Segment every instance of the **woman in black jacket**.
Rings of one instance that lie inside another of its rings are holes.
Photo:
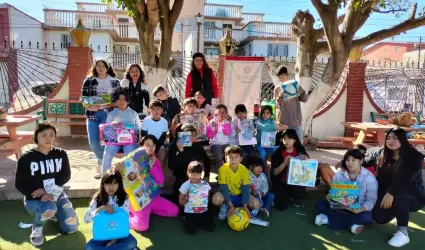
[[[418,211],[425,206],[425,189],[422,175],[424,159],[424,155],[417,151],[408,141],[405,130],[397,127],[388,131],[387,134],[384,147],[373,152],[367,154],[364,162],[364,166],[375,166],[377,175],[378,187],[378,200],[372,212],[374,221],[379,224],[386,224],[396,217],[398,230],[388,242],[389,245],[396,247],[404,246],[410,242],[408,231],[409,213]]]

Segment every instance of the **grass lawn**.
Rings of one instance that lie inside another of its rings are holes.
[[[197,249],[207,250],[212,249],[228,250],[243,249],[292,249],[298,250],[305,249],[335,249],[339,250],[354,249],[390,249],[386,242],[395,231],[395,226],[389,224],[381,226],[375,225],[369,227],[361,234],[356,236],[346,231],[333,231],[324,226],[320,227],[314,226],[314,200],[322,197],[320,193],[309,192],[305,208],[291,208],[284,212],[274,211],[270,218],[271,224],[269,228],[251,225],[244,232],[233,232],[224,222],[216,220],[218,224],[216,232],[210,233],[203,231],[194,236],[185,235],[180,218],[167,219],[155,216],[151,217],[151,226],[148,232],[141,234],[132,231],[133,235],[138,239],[138,248],[152,250],[157,249],[162,250],[171,249],[175,250],[182,249],[186,250]],[[18,227],[19,222],[25,222],[30,223],[32,219],[26,212],[21,201],[5,201],[0,203],[0,250],[37,249],[29,243],[30,229],[22,229]],[[76,250],[83,249],[85,243],[92,238],[91,224],[81,224],[78,232],[72,235],[62,236],[58,233],[58,225],[50,222],[45,227],[46,240],[40,249],[64,250],[68,249]],[[425,233],[425,210],[411,214],[410,234],[411,242],[403,249],[423,249]],[[88,204],[88,199],[77,199],[72,201],[81,223]]]

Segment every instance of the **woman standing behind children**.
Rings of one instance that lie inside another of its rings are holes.
[[[149,107],[150,98],[147,86],[144,72],[138,64],[132,64],[127,70],[124,75],[125,75],[125,79],[120,82],[121,87],[128,91],[130,96],[129,107],[135,111],[139,114],[143,113],[147,114],[147,110]],[[144,104],[146,107],[146,112],[144,112]]]
[[[256,147],[260,157],[263,161],[263,162],[266,167],[266,163],[267,155],[271,155],[275,152],[276,148],[275,144],[271,145],[267,145],[267,147],[263,146],[268,142],[262,142],[262,135],[265,133],[273,133],[274,138],[276,138],[275,135],[277,131],[277,127],[275,122],[273,118],[272,119],[273,114],[272,107],[269,105],[265,105],[261,107],[260,117],[257,121],[257,126],[256,124],[257,132],[257,145]]]
[[[208,182],[201,180],[202,170],[202,164],[196,161],[189,163],[187,170],[187,174],[189,179],[180,186],[179,204],[184,206],[184,224],[186,232],[190,234],[195,234],[198,229],[202,227],[208,232],[212,232],[216,229],[215,220],[212,213],[208,209],[208,198],[211,188]]]
[[[274,199],[274,194],[269,191],[269,186],[267,176],[263,172],[263,162],[260,158],[256,157],[251,157],[246,161],[246,165],[250,170],[249,176],[251,187],[251,194],[259,200],[261,206],[260,210],[253,210],[252,213],[255,217],[259,211],[264,212],[267,218],[271,212]]]
[[[106,94],[111,95],[115,89],[120,88],[119,80],[115,79],[116,74],[110,64],[103,60],[95,60],[92,71],[90,76],[83,81],[81,97],[87,97],[98,96],[102,94]],[[107,106],[93,105],[86,108],[87,126],[87,133],[90,147],[94,154],[96,155],[98,162],[96,169],[96,173],[94,177],[97,179],[101,178],[102,174],[102,166],[104,151],[104,147],[101,145],[100,140],[99,125],[105,123],[107,118]]]
[[[114,98],[113,98],[116,102],[117,107],[108,113],[106,124],[111,124],[115,126],[127,124],[128,125],[132,125],[136,135],[135,141],[133,144],[120,146],[121,145],[106,145],[105,147],[103,159],[103,173],[111,167],[112,160],[114,156],[118,153],[121,148],[123,149],[125,155],[127,155],[138,147],[138,142],[139,132],[141,129],[141,125],[139,117],[137,113],[128,106],[129,100],[130,97],[126,91],[122,89],[118,89],[118,90],[114,92]]]
[[[361,166],[363,162],[364,155],[359,149],[350,149],[345,153],[342,163],[342,169],[339,170],[333,178],[332,182],[358,182],[360,186],[359,204],[362,206],[358,209],[348,209],[348,211],[331,209],[329,194],[327,196],[327,200],[321,200],[317,201],[316,206],[319,215],[316,216],[315,223],[317,226],[328,224],[331,229],[338,230],[343,230],[349,228],[353,234],[358,234],[362,232],[365,225],[372,223],[372,210],[377,200],[377,196],[378,184],[373,174],[369,171]]]
[[[234,129],[231,123],[228,119],[227,114],[227,108],[224,104],[219,104],[216,108],[215,113],[217,116],[212,119],[208,124],[206,133],[208,138],[210,139],[211,148],[211,152],[213,153],[215,161],[217,167],[221,167],[224,163],[224,152],[227,146],[229,146],[232,137],[234,133]]]
[[[24,206],[29,213],[34,216],[34,221],[30,237],[30,241],[34,246],[38,246],[42,245],[44,241],[43,228],[44,223],[56,217],[63,232],[69,234],[76,232],[78,227],[78,218],[65,192],[61,191],[59,195],[54,196],[52,191],[61,187],[71,179],[71,171],[68,157],[66,152],[62,149],[53,146],[56,138],[57,132],[55,127],[48,122],[40,122],[36,127],[34,134],[34,142],[38,146],[28,151],[21,155],[17,162],[15,181],[15,188],[24,195]]]
[[[303,199],[305,198],[306,188],[302,186],[287,185],[288,170],[291,158],[298,158],[302,160],[308,159],[309,157],[305,149],[301,143],[295,130],[291,129],[287,129],[287,130],[278,134],[277,138],[280,144],[276,151],[273,154],[271,158],[271,178],[273,189],[275,196],[275,207],[280,210],[286,210],[292,200],[295,207],[303,207]]]
[[[94,217],[101,212],[104,211],[109,214],[115,213],[115,208],[118,207],[125,211],[128,215],[130,207],[126,192],[125,192],[121,174],[117,171],[110,170],[104,174],[101,180],[100,189],[94,194],[93,198],[85,215],[84,218],[85,223],[89,223],[93,221]],[[134,250],[137,246],[137,241],[130,233],[127,237],[119,239],[102,241],[91,239],[86,245],[84,249],[87,250],[109,249],[114,250]]]

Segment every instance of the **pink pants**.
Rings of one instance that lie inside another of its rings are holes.
[[[179,213],[179,208],[173,203],[161,197],[157,197],[149,204],[140,211],[134,211],[131,207],[130,218],[130,225],[133,230],[142,232],[148,230],[149,226],[150,217],[151,213],[157,215],[167,217],[176,217]]]

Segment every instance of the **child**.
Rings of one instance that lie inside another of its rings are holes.
[[[183,102],[183,109],[180,113],[176,114],[172,121],[172,124],[170,128],[170,133],[172,138],[174,139],[176,136],[176,129],[179,124],[185,125],[181,123],[183,122],[181,118],[182,115],[191,115],[195,114],[196,110],[197,103],[195,99],[193,98],[186,98]]]
[[[214,114],[214,110],[211,105],[206,102],[206,98],[204,97],[204,93],[201,91],[197,91],[195,94],[194,98],[196,99],[197,105],[197,109],[199,110],[203,110],[208,118],[212,118],[213,114]]]
[[[271,132],[276,133],[277,131],[277,127],[275,122],[272,118],[273,114],[271,105],[265,105],[261,107],[260,116],[260,117],[257,121],[257,126],[256,124],[257,132],[257,146],[256,146],[258,153],[260,157],[263,161],[265,167],[267,164],[267,155],[271,155],[275,152],[276,148],[275,146],[269,147],[262,147],[261,141],[262,133],[267,132]]]
[[[168,132],[168,124],[166,120],[161,117],[163,109],[161,102],[157,100],[152,100],[149,105],[149,111],[151,115],[144,119],[141,128],[141,137],[145,136],[149,134],[155,136],[158,141],[156,147],[155,153],[158,157],[162,167],[165,167],[166,163],[166,151],[164,147],[164,143]]]
[[[103,159],[103,172],[107,171],[111,166],[112,160],[114,156],[118,153],[120,149],[123,149],[124,154],[126,155],[135,150],[138,146],[138,135],[141,128],[140,120],[138,114],[128,106],[129,100],[130,99],[129,94],[124,89],[119,89],[114,92],[114,98],[113,98],[116,102],[117,107],[108,114],[106,123],[114,125],[125,124],[130,124],[132,125],[137,136],[134,144],[121,146],[117,145],[106,145],[105,147]]]
[[[329,201],[330,201],[329,194],[327,196],[327,200],[321,200],[317,201],[316,206],[319,215],[316,215],[315,224],[319,226],[325,224],[329,224],[330,229],[341,230],[349,228],[353,234],[358,234],[363,231],[365,225],[372,223],[372,210],[377,200],[377,196],[378,184],[376,179],[372,173],[361,166],[365,155],[358,149],[350,149],[345,153],[342,163],[342,168],[336,174],[333,179],[333,182],[343,182],[354,181],[359,182],[360,188],[360,192],[359,201],[361,206],[360,209],[348,209],[348,211],[331,209]]]
[[[240,163],[242,159],[242,150],[237,146],[230,146],[226,148],[225,153],[227,162],[218,169],[218,183],[220,192],[215,193],[212,200],[213,204],[220,207],[220,211],[218,216],[220,220],[224,220],[228,216],[233,215],[237,206],[243,206],[243,208],[248,215],[250,214],[248,207],[254,210],[260,209],[260,203],[254,196],[250,195],[250,189],[249,172],[247,168]]]
[[[181,132],[191,132],[191,136],[192,146],[188,147],[184,147],[178,142],[178,133],[175,141],[170,145],[169,156],[169,161],[173,164],[169,164],[169,166],[173,172],[175,179],[173,187],[173,192],[174,198],[178,198],[179,193],[179,189],[182,184],[188,180],[187,170],[187,166],[193,161],[197,161],[202,163],[205,169],[204,178],[205,180],[209,180],[209,177],[211,169],[210,160],[202,145],[198,142],[196,142],[196,136],[197,132],[194,126],[190,125],[184,125],[181,130]],[[180,128],[176,131],[180,132]]]
[[[180,113],[181,109],[181,107],[179,102],[176,98],[168,96],[167,92],[164,87],[160,86],[158,86],[154,89],[153,94],[161,103],[163,107],[163,110],[162,117],[166,119],[168,123],[168,127],[172,126],[172,121],[175,116]]]
[[[207,136],[210,140],[211,144],[211,152],[213,153],[215,161],[217,167],[224,165],[224,150],[230,145],[231,138],[234,134],[234,129],[231,122],[227,118],[227,108],[224,104],[219,104],[216,108],[215,112],[217,116],[210,121],[207,127]]]
[[[125,74],[125,78],[120,83],[121,87],[128,91],[130,96],[130,100],[129,104],[130,108],[137,112],[138,114],[147,113],[143,111],[144,109],[144,103],[148,110],[150,99],[148,89],[146,83],[145,75],[141,67],[137,64],[132,64],[128,69]]]
[[[117,171],[111,169],[103,175],[100,185],[100,189],[94,195],[84,218],[85,223],[89,223],[92,222],[95,216],[102,211],[104,211],[109,214],[114,213],[115,207],[119,207],[129,214],[130,205],[125,191],[121,174]],[[119,239],[102,241],[91,239],[86,245],[84,249],[88,250],[107,249],[132,250],[137,247],[137,241],[130,233],[127,237]]]
[[[252,157],[247,160],[247,166],[249,166],[250,171],[249,176],[251,188],[251,192],[253,196],[257,198],[262,205],[259,211],[263,212],[268,218],[272,208],[274,198],[274,194],[269,192],[269,186],[267,176],[263,172],[263,163],[261,158],[256,157]],[[255,215],[259,210],[254,210],[251,212]]]
[[[176,217],[179,212],[179,208],[173,203],[159,196],[154,199],[145,207],[139,211],[135,211],[130,207],[130,225],[132,229],[140,232],[147,231],[149,227],[150,215],[153,214],[166,217]],[[141,146],[145,149],[148,156],[149,156],[150,166],[149,172],[152,177],[158,186],[163,186],[164,182],[164,176],[159,160],[156,159],[154,153],[158,142],[155,136],[151,135],[147,135],[142,138],[140,142]]]
[[[209,232],[214,232],[216,227],[215,222],[213,215],[208,208],[208,195],[211,188],[208,182],[201,180],[202,168],[201,163],[194,161],[189,164],[187,168],[187,174],[190,179],[182,184],[179,190],[180,191],[179,198],[179,204],[184,207],[184,224],[186,232],[190,234],[195,234],[198,229],[202,227]],[[203,207],[193,207],[197,205],[201,205]],[[191,197],[195,195],[197,197]]]
[[[278,133],[277,138],[280,144],[276,151],[273,154],[271,158],[271,178],[275,200],[274,199],[275,207],[279,210],[286,210],[288,207],[291,200],[296,207],[302,207],[305,196],[306,188],[302,186],[287,185],[287,180],[289,164],[291,158],[298,158],[302,160],[308,159],[309,157],[305,149],[301,143],[295,130],[291,129],[287,129],[286,131]]]
[[[30,242],[35,246],[40,246],[44,243],[43,226],[46,221],[52,220],[56,217],[63,232],[69,234],[76,232],[78,227],[78,218],[64,190],[58,196],[50,194],[55,186],[61,187],[70,180],[71,176],[70,166],[67,154],[64,150],[53,146],[57,135],[56,127],[46,121],[38,123],[34,132],[34,143],[38,146],[26,152],[18,159],[17,164],[15,180],[15,188],[24,195],[24,205],[27,211],[34,217],[34,221],[30,238]]]
[[[247,120],[247,109],[245,105],[243,104],[238,104],[235,108],[235,113],[238,119],[234,120],[234,125],[236,133],[236,137],[238,137],[239,133],[241,133],[241,128],[238,127],[239,122],[241,123]],[[242,150],[242,156],[244,160],[250,157],[252,157],[256,156],[256,152],[254,146],[252,145],[239,145],[239,146]],[[254,129],[253,127],[252,125],[252,129]]]

